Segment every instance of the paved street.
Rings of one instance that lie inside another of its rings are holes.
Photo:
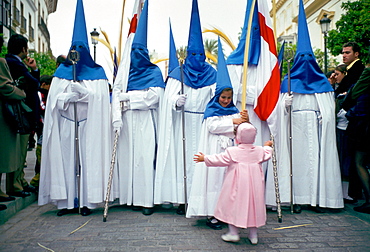
[[[301,214],[291,214],[288,208],[283,208],[283,222],[278,224],[276,212],[269,211],[267,225],[259,229],[259,245],[251,245],[248,239],[246,230],[241,230],[241,240],[237,243],[227,243],[222,241],[220,237],[227,229],[226,224],[223,230],[212,230],[205,225],[205,219],[187,219],[176,214],[175,208],[167,209],[157,206],[153,215],[149,216],[142,215],[140,211],[134,211],[128,207],[115,204],[111,205],[108,215],[107,222],[102,222],[103,208],[94,209],[91,215],[84,217],[77,214],[66,215],[61,217],[56,216],[57,208],[52,205],[38,206],[36,201],[22,210],[18,210],[14,216],[0,226],[0,252],[39,251],[136,251],[261,251],[370,251],[370,216],[352,211],[353,205],[347,205],[343,210],[326,210],[326,213],[318,213],[305,208]],[[28,165],[26,173],[29,179],[33,175],[32,152],[28,153]],[[298,227],[275,230],[275,228],[293,226],[304,225]],[[16,201],[25,201],[18,197]]]

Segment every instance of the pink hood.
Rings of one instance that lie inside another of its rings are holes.
[[[257,130],[252,124],[248,123],[243,123],[238,126],[236,134],[236,143],[239,144],[253,144],[255,140],[257,132]]]

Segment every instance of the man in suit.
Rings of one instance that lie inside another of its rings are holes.
[[[355,42],[346,42],[342,47],[343,63],[347,65],[346,69],[347,71],[346,76],[342,80],[338,87],[335,91],[335,95],[337,98],[339,106],[342,104],[344,98],[351,86],[355,84],[359,79],[365,67],[360,58],[360,46]],[[356,167],[353,161],[349,169],[349,181],[343,184],[343,192],[345,196],[348,195],[345,200],[346,203],[356,203],[358,198],[362,198],[362,190],[361,183],[357,174]]]
[[[341,82],[340,85],[335,91],[336,96],[344,92],[347,92],[350,87],[357,82],[363,71],[365,67],[359,57],[360,55],[360,49],[359,45],[355,42],[346,42],[342,47],[343,63],[347,65],[347,73],[346,75]]]
[[[25,91],[26,95],[25,101],[26,105],[30,107],[32,111],[29,121],[31,127],[31,131],[35,131],[39,116],[39,104],[40,102],[38,96],[40,73],[37,67],[36,62],[33,58],[28,57],[28,40],[20,34],[13,34],[8,41],[8,53],[5,57],[13,79],[14,80],[19,82],[19,88]],[[28,183],[24,178],[24,173],[23,168],[27,154],[27,146],[30,131],[28,134],[21,135],[21,147],[20,164],[16,171],[7,174],[7,186],[6,190],[8,195],[19,197],[31,196],[30,192],[34,192],[36,189],[28,184]]]

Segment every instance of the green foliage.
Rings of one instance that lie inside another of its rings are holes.
[[[178,49],[177,50],[177,55],[179,59],[185,59],[187,55],[187,46],[182,46]]]
[[[336,56],[342,53],[342,45],[347,42],[353,41],[358,43],[361,48],[361,52],[360,57],[362,61],[366,63],[370,63],[370,57],[368,51],[370,44],[370,4],[370,0],[360,0],[353,2],[344,2],[341,7],[344,11],[341,17],[336,23],[337,29],[329,31],[328,36],[328,47],[332,55]]]
[[[319,49],[315,49],[317,50],[314,50],[314,54],[317,62],[321,70],[324,72],[325,67],[324,66],[324,59],[325,55],[324,52]],[[339,65],[339,63],[335,58],[331,57],[328,54],[327,71],[334,70],[337,65]]]
[[[7,50],[6,46],[3,45],[0,52],[0,56],[1,58],[5,58],[6,52],[7,54]]]
[[[287,52],[291,58],[290,63],[290,68],[292,67],[294,56],[296,52],[296,45],[286,43],[285,45],[285,49],[284,50],[286,56]],[[288,63],[286,58],[284,56],[284,59],[282,65],[282,71],[281,80],[288,72]],[[278,43],[278,51],[276,52],[280,52],[280,51],[282,44],[280,43]]]
[[[39,53],[33,52],[35,53],[30,53],[30,55],[29,56],[35,59],[37,63],[37,65],[40,71],[40,75],[53,75],[56,69],[56,63],[54,57],[49,53]]]

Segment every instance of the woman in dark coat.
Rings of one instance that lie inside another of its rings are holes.
[[[365,197],[365,202],[362,206],[354,207],[355,212],[356,211],[370,214],[370,176],[367,169],[368,159],[370,153],[369,149],[370,133],[370,68],[365,68],[359,80],[349,91],[342,105],[343,109],[347,111],[346,118],[347,116],[349,122],[346,131],[352,142],[351,146],[355,152],[354,156],[357,172],[360,178]]]
[[[12,84],[13,81],[9,71],[9,68],[4,58],[0,58],[0,124],[0,137],[1,141],[0,148],[0,184],[1,182],[1,177],[2,173],[6,173],[13,172],[20,166],[19,162],[20,162],[19,156],[21,151],[20,146],[20,136],[16,132],[10,125],[4,115],[3,110],[4,112],[3,105],[4,101],[11,99],[19,100],[24,99],[26,95],[23,90],[18,88]],[[14,200],[14,197],[11,197],[0,190],[0,202],[2,202]],[[0,41],[2,45],[2,37]]]

